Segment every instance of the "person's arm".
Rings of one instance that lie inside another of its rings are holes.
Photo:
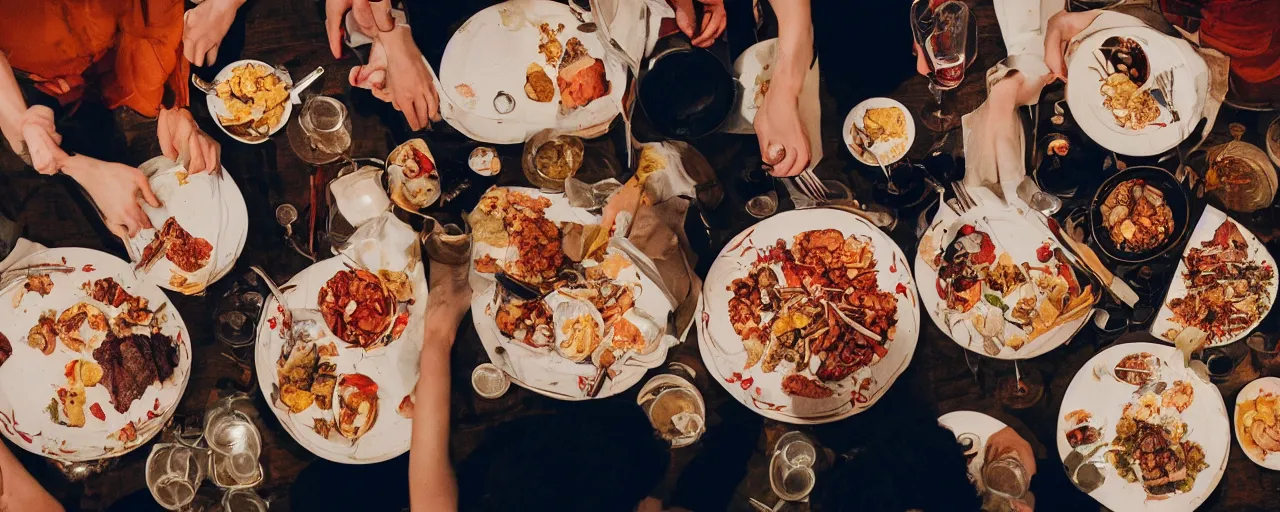
[[[770,95],[780,92],[792,102],[797,101],[805,76],[812,65],[814,40],[810,0],[769,0],[779,22],[778,37],[778,55],[769,89]]]
[[[470,306],[470,290],[467,265],[445,265],[432,261],[430,290],[425,319],[426,328],[420,358],[419,378],[414,393],[415,399],[411,440],[409,477],[411,511],[452,511],[458,508],[458,490],[449,456],[450,380],[450,354],[457,330]]]
[[[195,66],[205,66],[214,64],[217,59],[217,53],[222,41],[235,19],[237,10],[245,4],[246,0],[205,0],[187,13],[184,20],[183,49],[184,57]]]
[[[15,152],[22,152],[21,144],[22,140],[21,129],[22,119],[27,107],[11,66],[5,54],[0,51],[0,130]]]
[[[3,442],[0,442],[0,512],[63,512],[63,508],[25,469]]]
[[[779,22],[778,55],[770,85],[763,104],[757,112],[754,123],[763,162],[772,166],[771,174],[780,177],[790,177],[801,173],[808,167],[811,154],[810,141],[799,114],[798,99],[805,77],[813,61],[813,30],[809,0],[769,0]]]

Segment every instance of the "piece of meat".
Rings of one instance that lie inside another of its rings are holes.
[[[0,367],[2,367],[9,357],[11,357],[13,350],[11,343],[3,333],[0,333]]]
[[[102,367],[104,372],[103,381],[111,397],[111,401],[116,411],[123,414],[128,411],[131,404],[142,396],[150,385],[158,381],[157,355],[153,348],[153,342],[149,335],[131,335],[124,337],[110,336],[93,354],[94,358]],[[159,357],[168,359],[170,356],[163,344],[159,347]],[[172,367],[167,372],[172,376]]]
[[[561,69],[557,76],[557,84],[561,90],[560,105],[565,110],[572,110],[586,105],[595,100],[608,94],[610,89],[603,62],[599,59],[585,59]]]
[[[159,333],[156,333],[149,336],[139,335],[135,335],[135,337],[144,339],[149,344],[155,367],[158,380],[162,382],[172,376],[178,363],[177,348],[170,337]]]
[[[52,292],[53,284],[51,277],[47,274],[36,274],[27,276],[27,281],[24,285],[25,290],[29,292],[35,292],[42,296],[45,296]]]
[[[834,393],[834,391],[824,386],[820,382],[808,378],[798,374],[792,374],[785,377],[782,381],[782,387],[784,392],[789,395],[817,399],[831,397]]]
[[[1249,429],[1249,433],[1254,442],[1258,447],[1267,452],[1280,452],[1280,428],[1276,427],[1268,427],[1262,420],[1255,420]]]

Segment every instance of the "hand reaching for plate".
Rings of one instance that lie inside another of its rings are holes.
[[[138,202],[139,194],[152,207],[160,207],[161,203],[152,191],[147,178],[138,169],[122,164],[102,161],[81,155],[67,157],[62,163],[63,172],[75,179],[89,194],[100,210],[108,228],[123,240],[133,236],[141,229],[153,227],[149,219],[142,210]]]
[[[1065,52],[1070,41],[1096,19],[1102,11],[1096,10],[1081,12],[1060,12],[1052,16],[1048,22],[1045,40],[1045,63],[1051,74],[1065,82],[1067,81],[1065,59]]]
[[[782,94],[771,89],[770,94],[766,95],[764,103],[757,112],[753,123],[757,135],[763,161],[772,167],[770,174],[779,177],[788,177],[798,175],[808,167],[810,158],[809,138],[799,114],[797,95]]]
[[[727,17],[723,0],[696,0],[703,5],[703,15],[700,24],[695,18],[693,0],[672,0],[672,5],[676,14],[676,23],[680,30],[691,39],[692,44],[699,47],[709,47],[724,31],[727,24]],[[701,31],[694,35],[701,27]]]
[[[430,259],[430,281],[428,287],[429,291],[425,313],[428,332],[427,340],[453,340],[453,336],[465,315],[470,308],[472,291],[469,281],[469,265],[450,265]],[[449,336],[430,336],[431,330],[443,330]]]
[[[177,161],[180,155],[186,155],[188,160],[185,167],[189,172],[196,173],[209,172],[216,173],[220,171],[220,145],[199,128],[187,109],[179,109],[162,109],[158,117],[157,134],[163,156]]]
[[[183,43],[183,52],[186,59],[195,66],[211,65],[216,61],[218,48],[234,20],[238,9],[245,0],[206,0],[187,12],[184,18]]]
[[[59,169],[59,163],[67,158],[67,154],[59,147],[63,137],[56,130],[53,111],[47,106],[37,105],[29,108],[23,115],[21,125],[22,142],[26,147],[33,167],[42,174],[49,175],[56,174]],[[15,144],[15,148],[22,147]]]
[[[341,59],[343,38],[342,33],[346,12],[351,11],[362,32],[371,37],[375,37],[378,33],[391,31],[397,26],[391,14],[390,2],[379,0],[326,0],[326,31],[331,52],[336,59]]]
[[[421,130],[429,126],[432,120],[440,121],[439,108],[439,98],[431,75],[421,53],[412,39],[412,33],[408,27],[399,27],[390,33],[382,35],[377,39],[384,44],[387,58],[386,77],[386,86],[391,94],[393,106],[404,114],[411,128],[415,131]]]
[[[386,76],[387,58],[385,46],[380,41],[374,41],[371,46],[368,62],[364,65],[352,67],[349,76],[350,85],[370,90],[375,98],[388,103],[392,101],[391,93],[386,87]]]

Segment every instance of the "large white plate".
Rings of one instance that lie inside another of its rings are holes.
[[[221,99],[215,94],[208,94],[206,98],[207,107],[216,125],[230,137],[240,142],[248,144],[259,144],[266,141],[270,137],[265,137],[258,140],[249,140],[230,133],[216,117],[220,115],[230,117],[230,113]],[[274,69],[274,67],[264,62],[251,59],[243,59],[227,65],[215,76],[214,83],[219,83],[230,78],[234,69],[239,66],[250,63]],[[284,111],[278,123],[270,129],[269,135],[273,135],[287,124],[292,112],[293,105],[291,99],[286,99],[284,103]],[[277,73],[288,87],[292,87],[293,81],[289,73]]]
[[[988,415],[974,411],[954,411],[938,418],[939,424],[953,432],[959,441],[961,437],[970,434],[975,437],[973,450],[976,452],[968,462],[968,471],[970,479],[980,493],[985,491],[985,485],[982,479],[982,469],[985,459],[986,444],[991,435],[1007,427],[1004,423]]]
[[[1005,346],[994,356],[984,353],[982,338],[970,320],[975,310],[951,316],[951,322],[956,328],[949,326],[944,312],[947,301],[937,293],[938,272],[926,262],[924,252],[930,251],[929,258],[946,248],[956,235],[952,230],[965,223],[977,226],[990,224],[991,230],[978,229],[993,235],[997,256],[1002,251],[1008,251],[1016,262],[1036,262],[1035,250],[1044,242],[1049,242],[1052,248],[1062,248],[1044,226],[1038,226],[1010,206],[1001,205],[994,201],[982,201],[980,205],[960,216],[948,208],[940,208],[933,222],[926,231],[916,255],[914,268],[924,306],[937,327],[964,348],[985,356],[1009,360],[1029,359],[1046,353],[1071,340],[1091,316],[1092,312],[1058,326],[1030,341],[1018,350]],[[1005,334],[1006,338],[1022,331],[1007,322]],[[986,191],[969,189],[974,196],[985,197]],[[1084,276],[1076,272],[1077,279],[1085,286]],[[1094,296],[1101,296],[1102,290],[1093,290]]]
[[[1200,505],[1218,485],[1225,470],[1230,450],[1231,438],[1227,412],[1221,395],[1216,387],[1200,379],[1192,371],[1181,366],[1182,355],[1172,347],[1153,343],[1137,342],[1113,346],[1095,355],[1077,373],[1067,389],[1059,412],[1055,437],[1060,459],[1064,461],[1072,450],[1064,434],[1072,427],[1062,418],[1069,412],[1080,409],[1088,410],[1097,418],[1105,419],[1102,442],[1110,442],[1115,436],[1115,427],[1121,416],[1124,405],[1137,398],[1134,394],[1138,387],[1118,381],[1109,374],[1100,379],[1095,376],[1095,367],[1101,367],[1110,371],[1124,356],[1147,351],[1162,360],[1161,381],[1171,383],[1179,379],[1191,383],[1193,390],[1193,403],[1179,416],[1189,425],[1185,439],[1199,443],[1203,449],[1208,467],[1198,474],[1191,492],[1173,494],[1165,500],[1149,500],[1140,482],[1130,483],[1119,476],[1113,466],[1097,455],[1105,482],[1089,495],[1111,510],[1190,511]],[[1177,415],[1177,410],[1170,407],[1164,411]]]
[[[835,421],[854,415],[874,405],[905,369],[913,356],[919,335],[920,312],[916,289],[907,261],[899,248],[887,235],[857,215],[832,209],[810,209],[784,212],[763,221],[734,237],[713,263],[705,281],[698,331],[699,347],[703,360],[712,376],[737,400],[763,416],[788,423],[813,424]],[[847,237],[855,234],[871,241],[876,262],[878,287],[897,296],[897,314],[896,335],[889,342],[886,357],[835,383],[824,383],[836,391],[833,396],[825,399],[794,398],[782,392],[781,381],[785,376],[784,366],[766,374],[758,364],[744,369],[748,354],[729,320],[727,306],[734,293],[728,289],[733,279],[744,276],[758,256],[757,249],[773,245],[779,238],[793,244],[794,235],[814,229],[836,229]],[[871,387],[863,393],[867,401],[860,403],[854,398],[860,381],[868,377],[872,379]]]
[[[1188,136],[1200,119],[1208,89],[1208,74],[1204,61],[1198,57],[1191,58],[1175,39],[1144,26],[1130,26],[1105,29],[1087,36],[1067,58],[1068,74],[1071,78],[1066,87],[1067,100],[1076,120],[1087,135],[1107,149],[1123,155],[1140,156],[1156,155],[1174,147]],[[1139,41],[1148,56],[1151,78],[1168,68],[1174,71],[1173,104],[1177,107],[1181,120],[1174,124],[1171,114],[1163,108],[1157,123],[1167,123],[1164,127],[1149,125],[1141,130],[1130,130],[1117,125],[1112,114],[1103,107],[1103,97],[1100,91],[1102,82],[1097,71],[1090,69],[1099,67],[1093,55],[1105,40],[1114,36],[1128,37]]]
[[[267,299],[258,325],[255,364],[259,384],[280,422],[294,439],[309,451],[330,461],[348,464],[367,464],[385,461],[405,453],[410,446],[412,420],[398,414],[397,409],[403,398],[411,393],[418,379],[419,357],[425,324],[425,307],[428,293],[423,266],[419,262],[408,275],[413,286],[414,302],[409,308],[410,319],[407,327],[400,337],[385,347],[369,351],[350,347],[326,329],[326,342],[333,341],[338,348],[337,374],[359,373],[368,376],[378,384],[378,415],[374,427],[354,444],[328,440],[313,432],[313,419],[322,417],[322,411],[315,405],[295,415],[273,395],[272,390],[278,386],[277,360],[284,344],[282,309],[273,295]],[[284,285],[286,306],[295,309],[318,308],[318,292],[332,276],[355,262],[343,254],[316,263],[296,275]]]
[[[517,385],[549,397],[570,401],[592,399],[585,393],[598,369],[589,362],[573,363],[554,352],[534,349],[501,333],[492,315],[486,313],[498,290],[492,275],[476,272],[473,267],[470,276],[473,290],[472,305],[472,318],[482,344],[491,360],[500,363],[509,374],[514,370],[516,374],[509,376]],[[670,346],[680,341],[671,336],[664,336],[657,349],[648,354],[631,358],[625,364],[612,368],[618,371],[616,376],[607,380],[595,398],[606,398],[625,391],[640,381],[647,370],[663,364]],[[635,264],[635,255],[627,254],[634,264],[620,274],[617,282],[639,282],[642,290],[634,306],[665,327],[673,306],[655,283]],[[599,224],[601,218],[584,210],[572,207],[562,194],[547,194],[531,188],[510,187],[506,190],[520,192],[534,198],[545,197],[551,201],[551,206],[545,210],[546,218],[556,222],[572,222],[586,225]],[[473,244],[472,261],[487,253],[501,264],[505,260],[506,249],[498,249],[483,243]],[[497,347],[503,347],[505,355],[497,354]]]
[[[1187,296],[1187,284],[1182,276],[1186,270],[1185,259],[1191,248],[1200,247],[1201,242],[1212,239],[1216,230],[1223,222],[1230,221],[1235,225],[1248,243],[1249,259],[1276,269],[1276,261],[1266,248],[1250,231],[1223,212],[1211,206],[1206,206],[1204,211],[1194,230],[1189,238],[1159,312],[1150,329],[1154,336],[1168,342],[1173,343],[1174,339],[1165,335],[1170,329],[1180,331],[1185,327],[1173,321],[1173,313],[1167,303],[1172,299]],[[1208,346],[1220,346],[1230,344],[1243,338],[1256,328],[1267,315],[1263,313],[1247,328],[1241,330],[1234,335],[1210,342]],[[1278,291],[1277,278],[1273,276],[1267,287],[1270,294],[1270,307],[1274,307]]]
[[[137,281],[128,263],[106,253],[82,248],[54,248],[32,254],[15,263],[14,268],[43,263],[66,264],[77,269],[69,274],[52,273],[53,291],[46,297],[27,292],[15,307],[12,298],[24,288],[19,283],[0,297],[0,329],[13,347],[13,354],[0,370],[0,432],[14,444],[33,453],[64,461],[85,461],[120,456],[147,442],[158,433],[174,412],[189,380],[191,364],[189,334],[180,315],[160,289]],[[46,411],[58,388],[66,385],[64,365],[79,358],[59,340],[56,351],[47,356],[26,344],[27,331],[36,324],[42,311],[52,309],[59,313],[82,300],[95,305],[110,317],[115,309],[92,300],[81,288],[82,284],[110,276],[131,294],[145,298],[153,312],[164,306],[161,331],[176,343],[179,361],[171,378],[160,384],[152,384],[122,415],[113,408],[105,383],[86,388],[86,426],[75,428],[56,424]],[[136,439],[125,442],[109,438],[131,422],[136,426]],[[105,414],[105,421],[96,419],[88,409],[98,403]]]
[[[1232,417],[1235,428],[1236,442],[1248,457],[1257,465],[1273,470],[1280,470],[1280,453],[1273,452],[1262,454],[1245,448],[1239,438],[1244,435],[1243,430],[1243,423],[1239,422],[1239,408],[1241,403],[1255,399],[1264,391],[1272,395],[1280,395],[1280,378],[1274,377],[1262,377],[1247,384],[1237,395]]]
[[[176,166],[156,172],[148,178],[154,192],[163,204],[159,209],[144,204],[143,208],[155,229],[146,229],[139,232],[132,241],[138,254],[154,237],[167,218],[171,216],[191,235],[209,241],[213,248],[208,264],[194,273],[183,272],[164,256],[160,256],[148,272],[140,273],[140,279],[160,287],[189,294],[201,293],[206,286],[224,277],[234,266],[247,238],[248,220],[246,204],[238,187],[225,169],[216,175],[208,173],[188,174],[184,177],[185,184],[178,179],[180,173],[187,172],[180,167]],[[199,284],[198,288],[180,289],[169,284],[173,274],[182,275],[194,284]]]
[[[577,29],[579,23],[565,4],[542,0],[530,0],[525,2],[506,2],[486,8],[473,16],[456,31],[446,46],[441,62],[438,89],[452,107],[445,118],[454,127],[480,141],[498,144],[512,144],[524,142],[530,134],[549,127],[583,135],[596,134],[616,116],[628,83],[625,67],[607,54],[597,34],[582,34]],[[609,94],[560,118],[558,111],[560,94],[558,88],[552,102],[538,103],[528,98],[524,91],[526,68],[532,63],[540,63],[554,83],[558,65],[549,65],[537,49],[540,37],[538,25],[545,22],[553,27],[563,23],[565,28],[558,38],[562,45],[575,36],[583,43],[591,56],[604,61],[610,88]],[[514,111],[500,115],[493,106],[493,99],[500,92],[505,92],[515,99]],[[510,30],[502,25],[503,10],[522,12],[524,20],[513,24],[515,28]],[[455,88],[461,84],[469,85],[475,94],[473,98],[465,98]]]

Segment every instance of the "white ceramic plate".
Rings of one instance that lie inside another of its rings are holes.
[[[260,140],[253,141],[232,134],[216,119],[219,114],[230,117],[230,113],[226,108],[222,100],[215,95],[206,95],[207,107],[217,126],[229,136],[240,142],[248,144],[259,144],[266,141],[270,137],[265,137]],[[232,75],[232,71],[239,66],[252,63],[274,69],[274,67],[264,62],[251,59],[244,59],[229,64],[225,67],[215,76],[214,83],[229,79]],[[284,111],[278,124],[271,128],[269,135],[273,135],[287,124],[290,118],[293,107],[291,98],[284,101]],[[287,72],[279,76],[289,88],[293,85],[293,80]]]
[[[213,248],[207,265],[193,273],[184,272],[163,256],[159,257],[147,272],[139,274],[145,281],[163,288],[189,294],[201,293],[206,286],[222,278],[233,268],[247,238],[248,223],[247,208],[242,194],[225,168],[217,176],[207,173],[191,174],[177,166],[154,173],[148,178],[153,190],[163,204],[159,209],[144,204],[143,209],[156,229],[143,229],[132,241],[137,254],[152,240],[169,216],[174,217],[180,226],[193,236],[207,240]],[[175,287],[169,280],[175,275],[181,275],[192,284],[185,288]]]
[[[498,290],[493,275],[476,272],[473,265],[471,276],[472,290],[472,317],[480,339],[490,359],[506,371],[516,384],[548,397],[573,401],[591,399],[585,394],[598,369],[589,361],[574,363],[553,351],[534,349],[501,333],[489,309]],[[667,332],[655,350],[642,356],[637,355],[619,367],[617,375],[607,380],[595,398],[606,398],[625,391],[640,381],[648,370],[664,363],[669,348],[680,341]],[[635,308],[645,313],[665,328],[669,314],[673,309],[671,302],[646,273],[638,269],[640,265],[653,265],[627,254],[633,264],[618,275],[617,283],[640,283],[641,291],[635,302]],[[545,213],[548,219],[557,222],[576,222],[584,225],[599,224],[600,218],[582,209],[573,208],[562,194],[546,194],[535,189],[511,187],[506,190],[521,192],[535,198],[544,197],[552,201]],[[501,265],[505,260],[507,251],[482,243],[474,243],[472,261],[486,254],[492,256]],[[504,347],[505,355],[497,354],[497,347]],[[546,300],[554,301],[556,294],[551,294]],[[614,251],[616,246],[611,245],[609,250]]]
[[[857,105],[847,114],[842,129],[843,139],[846,147],[857,160],[866,165],[879,168],[879,164],[869,156],[863,156],[854,150],[855,145],[852,136],[852,129],[854,125],[864,129],[863,118],[867,110],[875,108],[885,108],[892,107],[897,108],[903,112],[905,118],[906,138],[874,143],[870,148],[880,159],[883,164],[887,166],[900,160],[910,149],[914,142],[916,131],[915,122],[909,110],[902,103],[890,98],[878,97],[865,100]]]
[[[1167,336],[1170,330],[1179,331],[1186,327],[1173,321],[1173,313],[1167,303],[1172,299],[1187,296],[1187,283],[1182,277],[1186,269],[1185,259],[1191,248],[1200,247],[1202,242],[1212,239],[1216,230],[1224,222],[1233,222],[1248,243],[1249,259],[1269,266],[1275,271],[1277,262],[1262,243],[1248,230],[1226,214],[1212,206],[1207,206],[1189,238],[1159,312],[1150,329],[1153,335],[1172,344],[1177,336]],[[1216,340],[1211,340],[1208,346],[1220,346],[1230,344],[1243,338],[1256,328],[1267,315],[1263,314],[1249,326],[1232,335]],[[1278,291],[1277,279],[1274,275],[1267,286],[1270,296],[1270,307],[1274,307]]]
[[[1072,79],[1067,83],[1066,92],[1068,104],[1082,130],[1092,139],[1107,149],[1123,155],[1140,156],[1156,155],[1174,147],[1189,135],[1200,118],[1208,88],[1208,74],[1202,58],[1189,59],[1174,39],[1145,26],[1106,28],[1088,36],[1067,57],[1068,74]],[[1173,69],[1174,75],[1173,104],[1177,107],[1181,120],[1174,124],[1171,114],[1164,108],[1154,123],[1166,123],[1163,127],[1152,124],[1141,130],[1130,130],[1118,125],[1110,111],[1103,107],[1103,97],[1100,91],[1102,80],[1098,72],[1091,68],[1099,68],[1094,55],[1105,40],[1114,36],[1128,37],[1139,41],[1149,58],[1151,78],[1167,69]]]
[[[1257,451],[1246,449],[1240,441],[1241,436],[1245,436],[1243,424],[1239,420],[1239,407],[1243,402],[1256,399],[1263,392],[1280,396],[1280,378],[1274,377],[1262,377],[1247,384],[1237,395],[1232,417],[1235,428],[1236,442],[1244,452],[1255,464],[1271,470],[1280,470],[1280,452],[1261,453]]]
[[[762,86],[770,80],[773,74],[773,67],[777,59],[777,38],[760,42],[750,47],[740,55],[734,64],[733,73],[741,88],[742,94],[739,113],[748,124],[752,123],[760,105],[756,104],[755,98]]]
[[[53,248],[32,254],[15,263],[14,268],[43,263],[66,264],[77,269],[69,274],[52,273],[53,289],[47,297],[27,292],[15,307],[13,298],[23,290],[22,284],[17,284],[5,291],[0,301],[0,330],[12,345],[13,353],[0,369],[0,432],[14,444],[33,453],[63,461],[85,461],[120,456],[147,442],[158,433],[174,412],[189,380],[191,365],[189,334],[179,313],[161,290],[138,281],[127,263],[106,253],[82,248]],[[147,299],[152,312],[163,306],[161,331],[177,344],[178,363],[169,379],[159,384],[152,384],[122,415],[113,408],[105,383],[86,388],[85,426],[76,428],[55,423],[45,409],[56,396],[57,389],[68,384],[63,368],[73,360],[92,357],[73,353],[61,340],[52,355],[46,356],[26,343],[28,330],[36,324],[41,312],[52,309],[59,313],[83,300],[93,304],[110,318],[116,309],[92,300],[81,288],[82,284],[110,276],[129,293]],[[135,439],[123,441],[111,437],[132,422],[136,430]],[[98,420],[89,410],[96,403],[104,412],[105,420]]]
[[[946,248],[956,236],[955,231],[963,224],[973,225],[993,236],[997,256],[1003,251],[1009,252],[1015,263],[1028,262],[1039,265],[1035,252],[1043,242],[1049,242],[1052,248],[1062,248],[1044,226],[1038,226],[1010,206],[999,205],[997,201],[984,201],[977,207],[960,216],[948,208],[941,208],[922,239],[914,261],[915,274],[919,283],[924,306],[937,327],[963,347],[978,354],[999,359],[1014,360],[1029,359],[1046,353],[1071,340],[1090,317],[1092,312],[1047,331],[1016,350],[1002,344],[1000,352],[992,356],[983,351],[983,339],[971,321],[977,310],[986,306],[981,304],[968,312],[950,316],[950,326],[946,312],[946,300],[937,292],[938,272],[926,262]],[[1004,335],[1007,339],[1023,331],[1007,322]],[[968,189],[976,197],[988,197],[985,190]],[[1076,276],[1084,287],[1084,279],[1077,271]],[[1093,290],[1094,295],[1100,297],[1102,290]]]
[[[810,209],[784,212],[762,221],[733,238],[715,259],[705,281],[698,330],[699,348],[709,372],[737,400],[761,415],[783,422],[801,424],[827,423],[852,416],[874,405],[905,369],[913,356],[919,335],[920,314],[914,281],[903,253],[889,237],[859,216],[838,210]],[[879,289],[895,294],[897,301],[896,335],[889,342],[886,356],[837,382],[824,382],[836,393],[827,399],[812,399],[789,396],[782,391],[781,380],[789,373],[790,363],[783,363],[772,372],[763,372],[760,362],[746,369],[747,352],[730,321],[727,308],[733,294],[729,287],[732,280],[744,276],[756,259],[759,248],[773,245],[779,239],[786,240],[790,248],[796,234],[815,229],[838,229],[845,237],[855,234],[870,240],[876,264]],[[855,399],[859,385],[866,377],[871,379],[870,388],[862,392],[862,399]]]
[[[323,412],[315,404],[301,413],[294,414],[278,400],[278,394],[272,391],[278,387],[277,361],[284,345],[282,309],[273,295],[264,302],[264,313],[259,321],[255,357],[258,381],[279,421],[294,439],[309,451],[330,461],[348,464],[369,464],[388,460],[409,451],[412,420],[397,413],[398,404],[413,390],[418,378],[418,364],[425,323],[425,307],[428,293],[423,265],[419,262],[408,275],[413,287],[414,304],[409,307],[410,321],[401,336],[387,346],[369,351],[350,347],[326,329],[326,342],[333,341],[338,348],[337,374],[360,373],[373,379],[378,385],[378,415],[374,426],[353,445],[344,439],[336,441],[323,438],[313,430],[313,419],[323,417]],[[284,285],[287,306],[295,309],[318,308],[318,292],[331,277],[354,263],[350,258],[340,255],[316,263],[296,275]]]
[[[1170,494],[1165,500],[1149,500],[1141,482],[1130,483],[1120,477],[1113,466],[1097,455],[1105,482],[1089,495],[1111,510],[1183,511],[1196,509],[1218,485],[1225,470],[1230,450],[1231,436],[1227,412],[1221,395],[1215,386],[1199,379],[1193,372],[1181,366],[1182,356],[1172,347],[1153,343],[1137,342],[1113,346],[1095,355],[1076,374],[1066,391],[1058,416],[1056,442],[1060,459],[1064,461],[1072,450],[1064,434],[1073,427],[1063,418],[1067,413],[1081,409],[1089,410],[1096,419],[1104,419],[1102,442],[1111,442],[1115,437],[1115,426],[1120,419],[1124,405],[1136,399],[1137,386],[1118,381],[1108,373],[1101,378],[1095,377],[1095,367],[1110,370],[1127,355],[1144,352],[1151,353],[1162,360],[1160,381],[1171,383],[1177,380],[1189,382],[1193,390],[1192,404],[1179,415],[1173,407],[1165,407],[1161,413],[1178,415],[1189,425],[1185,439],[1199,443],[1204,451],[1208,467],[1199,472],[1191,492]]]
[[[585,34],[576,31],[579,23],[565,4],[542,0],[531,0],[519,3],[507,2],[492,6],[474,15],[455,32],[446,46],[441,62],[439,90],[453,107],[446,119],[459,130],[480,141],[497,144],[512,144],[524,142],[530,134],[549,127],[575,134],[595,133],[617,115],[628,82],[624,65],[608,57],[597,33]],[[557,38],[563,44],[575,36],[583,43],[591,56],[603,60],[611,90],[608,94],[562,117],[558,114],[560,94],[558,88],[552,101],[545,103],[533,102],[524,92],[526,69],[531,63],[541,64],[552,81],[556,80],[558,63],[551,66],[537,49],[540,38],[538,26],[542,22],[566,26]],[[515,109],[502,115],[493,107],[493,100],[499,92],[505,92],[515,100]],[[457,91],[460,84],[467,84],[475,94],[471,99]],[[510,29],[503,25],[503,11],[508,13]]]
[[[985,491],[985,485],[982,479],[982,469],[985,459],[986,443],[990,436],[1005,428],[1005,424],[988,415],[973,411],[956,411],[940,416],[937,422],[954,433],[958,442],[963,438],[970,437],[974,443],[971,449],[973,453],[968,461],[968,471],[970,479],[980,493]]]

